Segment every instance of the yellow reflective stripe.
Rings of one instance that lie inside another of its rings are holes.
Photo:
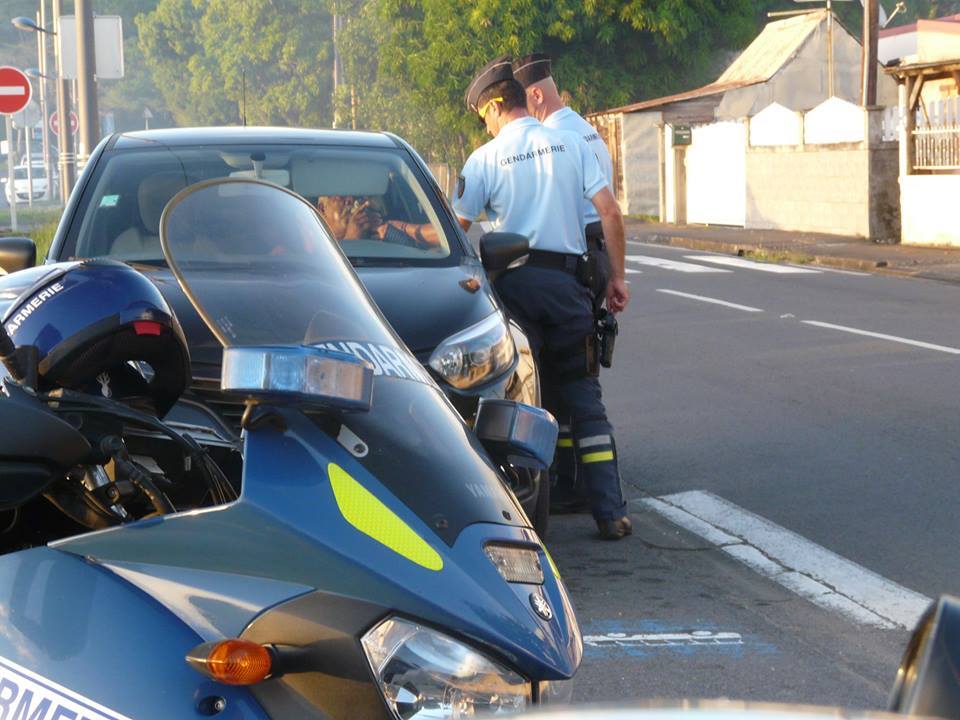
[[[553,560],[552,557],[546,547],[542,545],[542,547],[551,569],[556,579],[559,580],[561,576],[558,569]]]
[[[328,466],[328,473],[337,504],[344,518],[358,530],[402,556],[427,569],[438,571],[443,568],[442,558],[434,549],[387,506],[338,465],[331,462]]]
[[[574,443],[572,438],[560,438],[557,442],[557,447],[573,447]]]
[[[581,462],[585,464],[598,462],[611,461],[615,458],[612,450],[608,450],[606,451],[602,451],[585,454],[581,456]]]

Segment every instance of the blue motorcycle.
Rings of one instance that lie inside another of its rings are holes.
[[[242,486],[235,488],[189,431],[189,424],[163,421],[190,380],[189,356],[180,326],[158,288],[128,265],[96,260],[42,266],[3,314],[0,353],[7,371],[0,402],[0,718],[71,720],[110,718],[458,718],[515,712],[563,695],[581,660],[582,642],[569,597],[551,559],[510,491],[500,465],[545,467],[552,457],[557,425],[544,411],[506,401],[484,402],[471,429],[385,321],[310,205],[287,190],[253,179],[221,179],[190,186],[169,202],[160,224],[164,256],[180,287],[223,347],[222,389],[244,402]]]

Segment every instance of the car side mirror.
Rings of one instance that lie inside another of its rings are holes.
[[[35,266],[36,261],[37,249],[33,240],[27,237],[10,236],[8,237],[0,237],[0,267],[7,273],[11,273]]]
[[[944,594],[924,613],[910,639],[899,668],[889,701],[889,709],[894,712],[917,716],[949,718],[960,718],[960,678],[955,671],[960,664],[960,599]]]
[[[557,422],[550,413],[542,409],[514,401],[482,398],[479,402],[474,429],[477,436],[488,452],[497,461],[517,466],[545,470],[551,465],[555,451],[558,434]]]
[[[491,232],[483,235],[479,242],[481,259],[483,266],[487,272],[497,272],[505,270],[518,261],[526,257],[530,253],[528,237],[516,233],[500,232]]]

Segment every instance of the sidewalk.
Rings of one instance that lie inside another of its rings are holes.
[[[625,217],[627,240],[689,248],[697,250],[718,252],[780,262],[817,264],[850,270],[886,273],[960,283],[960,249],[931,248],[873,243],[866,239],[835,235],[767,230],[749,230],[733,227],[682,225],[650,223]]]

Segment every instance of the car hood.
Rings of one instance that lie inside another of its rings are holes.
[[[415,355],[422,360],[445,339],[490,315],[497,307],[480,266],[461,265],[450,267],[358,267],[357,271],[361,280],[396,332]],[[471,285],[477,288],[473,293],[464,285]],[[473,278],[478,284],[470,283]]]

